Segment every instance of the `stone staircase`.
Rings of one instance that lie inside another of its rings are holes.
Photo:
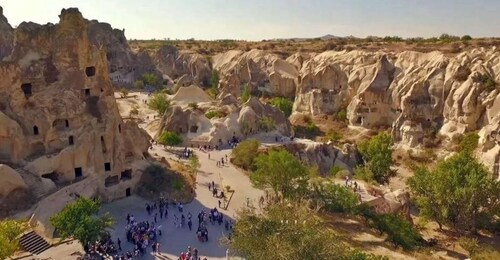
[[[31,231],[21,236],[20,240],[20,244],[21,246],[24,250],[33,254],[39,254],[43,252],[51,247],[51,245],[40,236],[33,231]]]

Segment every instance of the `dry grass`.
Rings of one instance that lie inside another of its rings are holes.
[[[410,51],[429,52],[437,50],[450,55],[463,51],[481,47],[488,47],[495,46],[500,47],[500,39],[496,38],[476,39],[467,41],[455,40],[456,41],[433,39],[414,39],[399,41],[385,41],[381,39],[340,38],[340,39],[323,40],[319,39],[293,40],[294,39],[283,40],[247,41],[225,40],[210,41],[184,40],[129,40],[129,45],[134,49],[141,49],[152,52],[164,45],[170,45],[174,46],[180,50],[190,51],[209,56],[224,52],[231,50],[237,50],[248,51],[252,49],[256,49],[265,50],[283,57],[287,57],[296,52],[315,52],[317,53],[330,50],[341,51],[345,50],[347,51],[356,50],[393,52]]]

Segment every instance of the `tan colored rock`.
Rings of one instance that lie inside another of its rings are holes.
[[[10,56],[0,63],[0,72],[2,76],[0,80],[0,160],[20,166],[15,170],[20,172],[25,180],[30,179],[29,187],[36,191],[35,197],[40,197],[52,192],[55,187],[51,180],[60,183],[72,182],[91,177],[96,179],[96,187],[106,200],[124,197],[128,188],[133,189],[135,180],[140,173],[139,163],[143,161],[149,146],[149,137],[132,122],[123,122],[118,111],[109,74],[106,53],[96,42],[96,35],[93,29],[94,23],[84,19],[77,9],[62,9],[59,24],[38,25],[33,23],[21,23],[15,32],[16,41]]]
[[[208,86],[210,83],[211,72],[210,63],[205,57],[197,53],[183,51],[179,51],[173,46],[163,46],[154,54],[153,59],[161,72],[174,79],[176,79],[184,75],[188,75],[192,80],[192,84],[203,86]]]
[[[0,5],[0,61],[11,53],[14,40],[14,31],[10,24],[9,24],[7,19],[3,14],[3,9]]]
[[[296,67],[290,63],[281,59],[277,56],[260,50],[252,50],[247,52],[235,51],[229,51],[225,53],[215,55],[213,58],[213,67],[218,71],[220,76],[219,89],[223,95],[230,93],[238,98],[245,84],[249,84],[254,89],[273,96],[294,97],[298,76],[298,71]]]
[[[28,187],[20,175],[13,169],[6,165],[0,163],[0,198],[4,197],[8,195],[13,191],[17,189],[27,189]]]

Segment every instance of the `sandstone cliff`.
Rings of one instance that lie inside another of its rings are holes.
[[[77,9],[62,9],[59,24],[40,25],[33,23],[22,23],[15,31],[15,43],[11,54],[0,65],[0,161],[14,167],[24,179],[41,178],[40,187],[45,183],[50,186],[50,181],[62,186],[91,176],[97,179],[97,188],[106,200],[124,197],[139,179],[140,162],[149,148],[149,137],[136,124],[123,122],[118,112],[108,71],[106,52],[98,43],[99,39],[96,35],[95,23],[85,20]],[[51,190],[30,186],[36,197],[41,197]]]
[[[12,50],[13,43],[14,39],[14,31],[10,24],[9,24],[7,19],[3,14],[3,10],[1,6],[0,7],[0,61],[5,57],[9,55]]]

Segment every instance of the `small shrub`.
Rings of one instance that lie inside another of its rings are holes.
[[[326,136],[326,138],[330,141],[334,142],[335,143],[339,142],[343,137],[344,136],[340,133],[335,131],[330,131]]]
[[[291,115],[293,107],[293,103],[291,100],[281,97],[276,97],[272,99],[270,103],[274,106],[278,108],[284,113],[286,117],[289,117]]]
[[[243,103],[247,102],[250,99],[251,95],[251,90],[249,85],[247,83],[244,87],[243,91],[240,98],[240,102]]]
[[[258,123],[260,129],[266,131],[271,131],[275,129],[275,125],[274,120],[270,117],[265,116],[261,118]]]
[[[338,177],[339,173],[343,170],[343,168],[336,165],[334,166],[330,169],[331,176],[332,175],[334,177]]]
[[[461,247],[468,252],[469,256],[469,257],[473,257],[478,251],[480,247],[479,244],[479,242],[476,238],[472,238],[463,237],[459,238],[458,242]]]
[[[379,215],[375,215],[372,219],[373,226],[378,230],[388,235],[387,240],[402,248],[406,250],[412,250],[423,246],[425,241],[422,237],[420,233],[413,227],[411,223],[404,219],[400,216],[395,214],[381,214]]]
[[[189,103],[188,106],[194,110],[197,110],[199,107],[197,103],[193,102]]]
[[[182,143],[182,139],[177,133],[173,132],[166,131],[162,133],[162,134],[159,138],[158,143],[162,144],[163,145],[173,146],[178,145]]]
[[[343,110],[338,111],[336,115],[336,118],[340,121],[346,121],[347,119],[347,113],[345,109],[341,109]]]
[[[316,136],[319,132],[319,128],[315,123],[311,122],[305,127],[305,129],[306,133],[311,137],[312,137]]]
[[[144,89],[144,82],[141,80],[136,80],[133,85],[134,88],[137,89]]]
[[[209,119],[216,118],[220,118],[224,117],[224,113],[223,113],[220,111],[213,110],[208,112],[204,115]]]

